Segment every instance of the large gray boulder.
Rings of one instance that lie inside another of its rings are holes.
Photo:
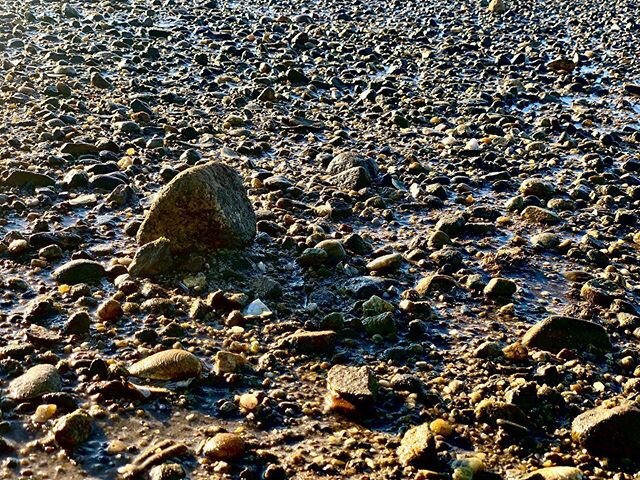
[[[172,253],[184,253],[192,251],[205,251],[223,248],[239,248],[248,245],[256,235],[256,219],[254,211],[245,191],[241,177],[231,168],[223,164],[210,163],[188,169],[180,173],[157,194],[137,234],[137,242],[142,245],[162,237],[167,238],[170,242]]]

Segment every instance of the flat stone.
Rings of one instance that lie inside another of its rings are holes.
[[[23,401],[31,400],[40,397],[45,394],[61,391],[62,385],[62,381],[58,372],[54,366],[47,364],[43,364],[32,367],[23,374],[10,382],[8,389],[8,397],[14,400]]]
[[[523,219],[531,223],[538,224],[546,225],[555,224],[562,222],[562,218],[550,210],[535,206],[528,206],[523,210],[521,214]]]
[[[371,406],[378,392],[378,382],[372,371],[366,366],[359,367],[340,365],[334,365],[329,371],[327,375],[327,389],[333,394],[353,404],[358,405]]]
[[[335,331],[327,330],[325,331],[299,331],[291,335],[288,340],[293,349],[300,353],[320,353],[333,350],[335,347],[337,337]]]
[[[55,184],[55,179],[54,179],[48,175],[34,172],[27,170],[14,169],[10,171],[8,175],[0,182],[1,185],[8,187],[16,187],[20,188],[25,187],[43,187],[50,186]]]
[[[596,323],[576,318],[563,316],[550,316],[530,328],[522,338],[522,343],[529,348],[536,348],[556,353],[565,348],[582,351],[591,346],[600,351],[610,351],[612,347],[610,339],[604,327]]]
[[[366,267],[368,271],[390,272],[398,269],[401,265],[403,261],[403,258],[401,254],[396,252],[378,257],[374,259],[367,263]]]

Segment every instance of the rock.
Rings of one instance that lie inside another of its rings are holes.
[[[516,423],[520,425],[525,425],[528,423],[528,419],[522,410],[516,405],[491,399],[484,399],[475,407],[475,415],[477,420],[488,424],[495,425],[498,420],[505,420]]]
[[[569,281],[575,283],[583,283],[593,278],[593,274],[582,270],[571,270],[562,272],[563,277]]]
[[[307,85],[311,80],[301,71],[297,69],[291,67],[286,73],[287,78],[292,84],[297,85]]]
[[[42,364],[32,367],[23,374],[10,382],[8,389],[8,397],[14,400],[21,401],[26,401],[38,398],[45,394],[61,391],[62,385],[62,380],[56,368],[48,364]]]
[[[287,178],[281,175],[273,175],[263,180],[263,186],[267,189],[273,191],[283,191],[293,186],[293,182]]]
[[[125,121],[116,122],[115,126],[117,131],[121,133],[132,134],[139,134],[141,131],[140,125],[134,121],[129,120]]]
[[[364,158],[352,152],[342,152],[335,156],[329,163],[327,167],[328,172],[335,175],[359,167],[363,169],[370,180],[378,175],[378,167],[375,161],[369,158]]]
[[[130,375],[142,378],[156,380],[179,380],[198,376],[202,371],[203,367],[202,362],[193,354],[184,350],[175,349],[171,349],[156,353],[137,362],[128,369]]]
[[[457,286],[457,282],[451,277],[447,275],[433,274],[419,280],[418,284],[416,285],[415,289],[419,295],[424,296],[435,291],[448,292]]]
[[[230,352],[224,351],[220,351],[216,353],[214,360],[214,371],[217,375],[228,373],[233,373],[235,372],[246,363],[244,358],[242,355]]]
[[[388,272],[396,270],[399,268],[403,261],[403,256],[399,253],[393,253],[385,255],[376,258],[367,263],[366,267],[368,271]]]
[[[23,239],[16,239],[11,242],[8,247],[8,252],[14,255],[20,255],[28,251],[29,247],[29,243]]]
[[[266,318],[270,317],[273,313],[268,307],[267,305],[263,303],[260,299],[256,299],[246,306],[242,313],[247,319],[253,319]]]
[[[440,230],[435,230],[430,236],[428,240],[428,246],[433,249],[438,250],[446,246],[453,244],[449,236],[444,231]]]
[[[335,331],[327,330],[325,331],[298,331],[291,335],[288,340],[293,349],[300,353],[320,353],[333,350],[335,347],[337,336]]]
[[[365,241],[360,235],[356,234],[352,234],[344,239],[343,244],[347,249],[356,254],[361,255],[365,255],[371,252],[372,248],[369,242]]]
[[[640,429],[640,408],[631,404],[626,404],[611,408],[599,407],[580,414],[573,420],[571,430],[572,438],[594,455],[615,458],[625,458],[632,460],[640,458],[640,437],[638,433]]]
[[[624,85],[624,90],[625,92],[633,95],[640,96],[640,84],[634,84],[628,83]]]
[[[347,190],[358,190],[370,186],[372,182],[371,178],[365,169],[361,167],[355,167],[332,176],[329,180],[332,184]]]
[[[68,334],[75,335],[83,335],[88,334],[90,330],[91,320],[89,314],[85,311],[80,311],[72,314],[67,321],[64,327],[64,331]]]
[[[56,269],[53,273],[54,279],[59,283],[73,285],[80,283],[97,283],[106,276],[105,268],[99,263],[94,261],[82,259],[70,261]]]
[[[337,240],[330,239],[328,240],[324,240],[318,243],[315,247],[325,251],[327,255],[327,262],[331,264],[336,264],[345,259],[347,255],[341,241]]]
[[[492,278],[489,282],[484,289],[484,294],[489,298],[507,298],[512,296],[517,290],[517,286],[515,282],[511,280],[503,278]]]
[[[100,320],[106,322],[114,321],[123,314],[122,306],[118,301],[113,299],[109,299],[102,303],[98,308],[96,312],[97,315]]]
[[[473,355],[477,358],[494,358],[501,357],[503,354],[502,348],[498,343],[490,341],[485,341],[475,349]]]
[[[303,267],[308,268],[322,265],[328,258],[327,252],[323,249],[319,248],[306,248],[302,253],[297,259],[298,263]]]
[[[366,317],[378,315],[382,314],[386,312],[393,312],[394,308],[393,304],[389,303],[378,296],[374,294],[370,299],[363,303],[362,307],[363,315]]]
[[[54,404],[42,404],[37,407],[36,410],[30,419],[35,423],[45,423],[52,418],[56,414],[58,407]]]
[[[364,406],[372,406],[378,391],[378,382],[375,376],[368,367],[364,366],[360,367],[340,365],[333,365],[327,375],[327,387],[330,393],[355,405]]]
[[[150,469],[149,474],[149,480],[181,480],[186,478],[186,473],[184,469],[180,464],[172,463],[164,463],[166,464],[157,465]]]
[[[102,89],[107,89],[112,88],[112,84],[107,80],[99,73],[97,72],[93,72],[90,78],[90,81],[91,85],[97,88]]]
[[[555,191],[555,187],[550,183],[540,179],[536,178],[531,178],[524,181],[521,185],[519,189],[520,193],[525,196],[533,195],[543,200],[547,200],[552,197]]]
[[[608,334],[602,326],[592,322],[576,318],[561,316],[550,316],[530,328],[522,338],[522,343],[529,348],[537,348],[555,353],[565,348],[583,351],[590,345],[600,351],[610,351],[612,347]]]
[[[171,271],[174,265],[171,253],[170,242],[166,237],[161,237],[144,245],[138,249],[128,269],[129,274],[134,277],[154,277]]]
[[[534,206],[527,206],[521,213],[523,219],[531,223],[546,225],[556,224],[562,222],[562,218],[553,212],[549,210],[540,207]]]
[[[466,220],[464,216],[460,214],[446,214],[439,219],[435,226],[436,230],[442,231],[451,237],[455,237],[461,233],[466,223]]]
[[[360,276],[348,279],[345,284],[345,288],[356,297],[362,299],[368,298],[374,295],[382,295],[386,282],[383,278],[368,276]]]
[[[80,19],[82,16],[79,10],[75,7],[67,3],[65,3],[62,7],[62,12],[67,18]]]
[[[412,466],[418,468],[428,468],[432,466],[436,463],[437,454],[435,436],[431,431],[428,422],[417,426],[410,428],[404,435],[397,450],[397,454],[401,464],[404,466]]]
[[[267,87],[259,94],[257,98],[259,101],[268,102],[272,102],[272,103],[277,101],[277,98],[275,90],[271,87]]]
[[[612,303],[614,299],[624,297],[624,291],[615,283],[609,280],[601,278],[593,278],[584,283],[580,291],[580,297],[584,300],[600,306],[607,307]]]
[[[78,446],[89,438],[92,428],[92,421],[90,416],[82,410],[77,410],[58,419],[54,425],[52,431],[55,440],[58,445],[66,449],[73,449]]]
[[[190,168],[180,173],[158,193],[137,233],[138,244],[145,244],[163,237],[169,239],[172,253],[184,253],[194,250],[208,251],[223,248],[240,248],[250,244],[256,233],[256,218],[251,204],[248,199],[240,176],[228,166],[218,163],[211,163]]]
[[[548,467],[536,470],[521,477],[520,480],[584,480],[584,476],[579,468],[567,466],[555,466],[553,467]]]
[[[37,346],[50,347],[55,345],[59,345],[62,339],[61,335],[57,332],[38,325],[31,325],[25,333],[26,337],[33,345]]]
[[[99,150],[97,146],[89,143],[65,143],[61,148],[61,153],[68,154],[75,156],[85,155],[90,154],[98,154]]]
[[[391,312],[387,312],[379,315],[371,316],[367,317],[362,320],[362,324],[365,331],[369,336],[377,335],[388,336],[394,336],[397,332],[397,328]]]
[[[506,8],[505,4],[503,0],[491,0],[489,3],[488,7],[488,11],[495,14],[502,14],[506,12]]]
[[[102,190],[110,192],[114,191],[117,188],[123,186],[127,183],[126,178],[120,175],[114,174],[99,174],[91,177],[89,181],[89,188],[96,190]]]
[[[577,65],[571,60],[564,58],[559,57],[547,63],[547,68],[553,71],[563,73],[571,73],[575,69]]]
[[[236,460],[240,458],[244,455],[246,448],[245,442],[239,435],[232,433],[219,433],[208,439],[205,443],[202,452],[208,459],[216,461],[225,461],[227,462]]]
[[[536,247],[542,250],[550,250],[555,249],[559,246],[560,242],[560,238],[557,234],[549,232],[542,232],[544,233],[537,234],[531,237],[531,244]]]
[[[50,186],[55,184],[55,180],[51,177],[47,175],[26,170],[15,169],[10,171],[8,175],[0,183],[0,185],[8,187],[15,187],[19,188],[28,187],[43,187]]]

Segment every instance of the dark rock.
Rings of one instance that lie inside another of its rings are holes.
[[[572,421],[572,438],[594,455],[616,458],[626,458],[632,460],[640,458],[640,437],[638,433],[640,429],[640,409],[630,404],[609,408],[600,407],[584,412]]]
[[[81,283],[96,283],[106,276],[105,268],[99,263],[94,261],[82,259],[69,261],[57,269],[53,273],[54,279],[59,283],[73,285]]]
[[[592,322],[576,318],[560,316],[550,316],[532,327],[526,332],[522,340],[523,344],[531,348],[538,348],[556,353],[565,348],[583,351],[591,346],[600,351],[610,351],[612,347],[608,334],[602,326]]]

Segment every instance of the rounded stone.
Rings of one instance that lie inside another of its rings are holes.
[[[34,399],[48,393],[58,392],[62,387],[62,381],[58,372],[54,366],[47,364],[33,366],[22,375],[13,380],[9,385],[8,397],[15,400],[22,401]]]

